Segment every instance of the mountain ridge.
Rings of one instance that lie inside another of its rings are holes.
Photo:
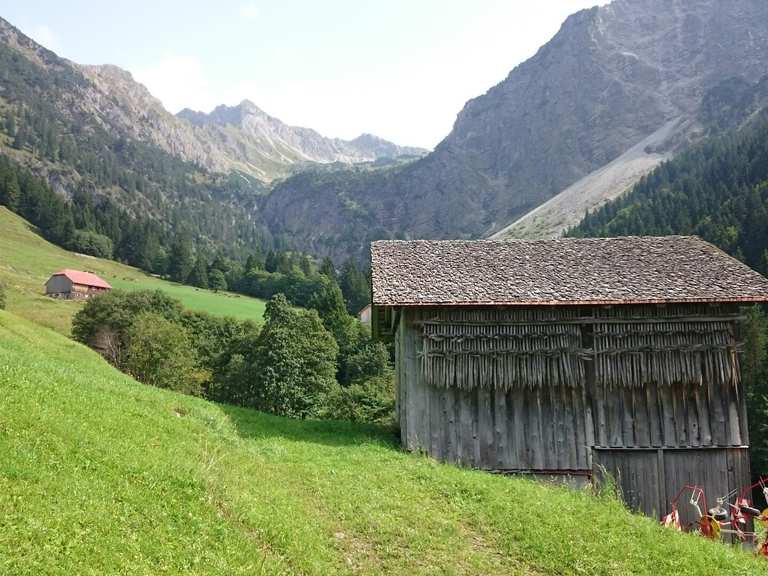
[[[200,138],[205,141],[216,142],[239,168],[241,163],[258,166],[273,163],[277,172],[281,175],[277,166],[282,163],[288,166],[305,163],[329,164],[334,163],[354,164],[374,161],[384,158],[394,159],[405,156],[421,157],[428,152],[420,148],[399,146],[376,136],[363,134],[352,140],[325,137],[313,129],[288,125],[267,113],[246,98],[235,106],[219,105],[209,113],[184,108],[175,116],[191,124],[200,131]],[[268,178],[269,174],[262,172],[262,177]]]
[[[476,238],[492,235],[593,172],[598,171],[676,118],[681,119],[676,129],[654,147],[657,155],[674,154],[702,135],[697,113],[704,93],[724,78],[736,76],[752,83],[768,71],[763,54],[768,53],[768,3],[757,0],[725,3],[714,0],[615,0],[610,4],[577,12],[567,18],[556,35],[531,58],[514,68],[503,81],[469,102],[460,110],[451,133],[427,156],[404,168],[376,178],[349,173],[342,190],[303,178],[290,179],[270,195],[264,206],[264,218],[299,246],[322,253],[338,251],[341,240],[356,252],[377,236],[389,238]],[[358,218],[332,216],[349,213],[344,205],[355,205]],[[313,225],[308,229],[302,221],[314,213]],[[313,213],[309,205],[323,206]]]
[[[406,155],[391,163],[387,160],[401,148],[366,134],[349,141],[322,137],[313,130],[288,126],[246,100],[235,106],[219,106],[209,114],[187,110],[174,117],[143,87],[139,88],[128,73],[110,66],[78,67],[26,39],[13,36],[5,43],[44,66],[81,71],[74,94],[60,99],[75,112],[93,116],[108,131],[158,147],[175,156],[216,173],[235,171],[262,183],[230,200],[287,247],[341,260],[351,255],[364,260],[370,240],[385,238],[477,238],[496,234],[548,202],[578,213],[555,223],[547,234],[558,234],[583,213],[624,192],[649,169],[707,134],[702,111],[709,107],[716,116],[722,103],[716,93],[709,101],[706,96],[725,78],[737,79],[727,90],[739,90],[738,82],[751,85],[768,72],[768,4],[761,0],[726,3],[715,0],[615,0],[609,4],[577,12],[566,19],[555,36],[526,61],[513,68],[502,82],[467,102],[457,116],[451,133],[430,153],[420,157]],[[619,168],[612,183],[596,191],[587,177],[603,174],[611,165]],[[739,119],[724,116],[716,129],[726,129]],[[586,181],[590,194],[572,192]],[[623,155],[638,156],[624,166]]]
[[[349,141],[324,137],[312,129],[289,126],[264,112],[247,99],[235,107],[220,106],[213,111],[218,117],[239,112],[241,122],[235,127],[230,121],[225,131],[221,122],[216,122],[217,129],[210,127],[211,122],[199,122],[205,113],[170,114],[155,96],[128,71],[112,64],[84,65],[62,58],[25,35],[10,23],[0,17],[0,39],[5,45],[46,70],[57,69],[81,74],[84,79],[77,94],[67,94],[66,100],[55,103],[71,115],[85,115],[119,136],[155,145],[186,162],[191,162],[213,172],[226,173],[236,170],[249,174],[265,183],[288,176],[303,164],[340,162],[350,164],[376,161],[385,157],[420,156],[428,151],[419,148],[403,147],[380,139],[378,147],[365,142]]]

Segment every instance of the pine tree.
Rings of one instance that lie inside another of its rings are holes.
[[[0,203],[6,206],[10,210],[16,212],[19,210],[21,194],[20,186],[15,171],[10,173],[9,173],[0,191]]]
[[[265,261],[264,268],[267,272],[273,273],[277,271],[279,263],[279,259],[277,253],[271,249],[267,254]]]
[[[343,293],[347,308],[350,314],[356,315],[359,311],[369,303],[370,295],[368,280],[365,274],[359,270],[354,260],[350,259],[344,264],[339,280],[339,284]]]
[[[16,124],[15,115],[9,111],[8,115],[5,121],[5,130],[8,135],[15,138],[16,132]]]
[[[177,237],[172,243],[169,258],[169,273],[172,279],[177,282],[185,283],[189,277],[195,264],[190,241],[185,238]]]
[[[329,257],[325,257],[322,262],[319,270],[320,274],[321,274],[332,280],[333,282],[338,283],[338,276],[333,261]]]
[[[211,290],[218,291],[222,291],[227,290],[228,287],[224,273],[220,270],[215,268],[209,273],[209,286]]]
[[[208,288],[209,283],[207,269],[207,262],[202,254],[198,254],[191,272],[187,280],[189,284],[202,288]]]

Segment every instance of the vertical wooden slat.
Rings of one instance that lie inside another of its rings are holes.
[[[728,438],[726,418],[726,413],[723,407],[723,391],[722,387],[708,383],[707,388],[707,396],[711,418],[711,427],[714,445],[721,446],[726,446],[728,443]]]
[[[698,418],[698,427],[700,443],[704,446],[710,446],[712,443],[712,435],[710,422],[711,418],[708,405],[706,401],[706,390],[701,386],[696,386],[694,392],[694,399],[696,406],[696,410]]]
[[[685,398],[680,392],[680,387],[665,386],[670,389],[673,409],[676,435],[677,440],[675,446],[684,447],[688,445],[687,422],[686,405]]]
[[[577,414],[583,412],[578,401],[579,396],[575,394],[573,388],[564,386],[560,388],[560,403],[563,408],[563,433],[564,439],[562,447],[564,469],[577,469],[577,464],[581,450],[581,445],[583,442],[583,430],[579,431]]]
[[[494,391],[494,414],[493,418],[494,426],[494,439],[496,454],[496,469],[512,469],[510,455],[510,433],[507,425],[511,423],[507,414],[507,394],[502,390],[498,389]]]
[[[670,500],[679,488],[668,487],[667,483],[665,465],[665,458],[664,449],[658,449],[656,456],[655,477],[656,475],[656,504],[654,507],[657,519],[662,515],[667,513],[671,504]],[[654,492],[651,492],[649,497],[653,497]]]
[[[729,426],[729,446],[741,446],[745,444],[742,441],[740,423],[740,413],[737,398],[733,387],[728,387],[728,415],[727,415]]]
[[[672,396],[669,386],[659,386],[658,391],[663,417],[663,434],[662,445],[665,447],[674,447],[678,445],[674,410]]]
[[[541,470],[545,465],[545,438],[543,434],[541,415],[542,410],[541,403],[540,390],[537,388],[529,393],[531,402],[526,413],[528,419],[526,428],[529,433],[530,445],[530,449],[529,453],[532,459],[533,468]]]
[[[609,430],[610,438],[609,442],[611,447],[620,447],[624,446],[623,433],[623,415],[622,392],[621,388],[614,388],[608,391],[607,403],[609,411]]]
[[[457,388],[447,388],[445,396],[445,413],[447,418],[446,441],[446,457],[448,462],[455,463],[459,462],[458,435],[459,426],[458,413],[458,408],[456,398],[457,392]]]
[[[664,432],[663,427],[663,409],[659,398],[657,386],[646,386],[645,390],[647,397],[647,403],[649,418],[650,444],[653,447],[659,447],[663,445],[663,436]]]
[[[396,412],[400,427],[401,443],[407,448],[408,444],[407,439],[407,404],[405,400],[409,383],[405,380],[403,369],[404,365],[403,356],[403,346],[402,348],[403,334],[402,325],[398,326],[395,334],[396,380],[397,393],[396,398]]]
[[[434,458],[442,461],[445,457],[445,453],[444,416],[445,418],[444,405],[445,389],[427,386],[428,394],[428,402],[430,446],[430,455]]]
[[[403,310],[402,318],[405,328],[404,356],[405,364],[405,378],[409,381],[408,402],[409,417],[408,422],[408,448],[412,450],[425,451],[429,450],[429,438],[428,433],[429,421],[427,411],[427,395],[426,384],[423,380],[419,364],[418,352],[421,347],[421,340],[417,337],[417,333],[413,323],[415,311],[407,308]]]
[[[635,441],[634,446],[644,447],[646,448],[651,446],[650,429],[651,418],[649,412],[647,400],[647,387],[635,387],[631,390],[633,410],[633,421],[635,433]]]
[[[588,453],[592,447],[593,442],[590,438],[591,419],[587,415],[592,411],[584,400],[585,396],[583,391],[573,387],[571,391],[574,421],[574,439],[576,454],[573,468],[582,470],[591,468]]]
[[[457,396],[459,411],[459,434],[458,438],[459,460],[464,466],[472,466],[474,462],[474,420],[472,394],[465,390],[458,390]]]
[[[636,418],[635,411],[633,389],[630,387],[626,387],[621,390],[616,391],[617,395],[621,395],[622,404],[620,409],[622,416],[622,435],[621,446],[626,447],[638,446],[635,438],[634,423]]]
[[[508,413],[513,413],[513,427],[512,425],[514,449],[515,464],[509,468],[526,469],[533,467],[533,461],[529,454],[528,445],[535,443],[535,438],[531,432],[526,428],[527,419],[527,415],[531,409],[530,405],[526,403],[527,391],[523,389],[516,389],[508,393],[507,401]]]
[[[496,449],[494,419],[495,413],[493,409],[493,399],[494,393],[486,388],[477,389],[478,399],[478,409],[477,416],[479,452],[479,465],[484,468],[491,469],[495,467],[496,459]]]
[[[564,419],[564,407],[560,400],[560,393],[562,390],[562,386],[558,386],[549,388],[548,402],[551,406],[553,453],[553,469],[562,469],[567,468],[567,456],[565,453],[565,439],[564,430],[565,426]]]

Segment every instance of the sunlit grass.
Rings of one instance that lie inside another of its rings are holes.
[[[44,295],[44,285],[51,274],[63,268],[69,268],[92,271],[101,276],[116,288],[132,290],[145,289],[161,289],[181,301],[186,308],[206,311],[217,316],[231,316],[241,319],[261,320],[264,310],[264,301],[229,293],[217,293],[165,281],[148,275],[137,269],[111,261],[71,253],[51,244],[36,234],[28,223],[0,205],[0,281],[7,286],[9,310],[65,334],[69,333],[72,317],[81,306],[81,302],[54,300]]]
[[[614,500],[598,500],[586,492],[545,486],[527,480],[459,469],[401,451],[391,430],[342,423],[288,420],[145,387],[111,368],[95,353],[55,333],[7,313],[0,315],[0,574],[492,574],[764,574],[768,566],[733,548],[664,530],[655,521],[629,514]]]

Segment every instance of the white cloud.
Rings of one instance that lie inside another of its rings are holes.
[[[259,11],[258,7],[255,2],[248,2],[240,5],[240,15],[244,18],[250,20],[255,20],[259,15]]]
[[[33,26],[26,31],[27,35],[46,48],[60,55],[61,53],[61,45],[57,37],[49,26],[44,24]]]
[[[159,60],[144,67],[135,68],[131,70],[136,80],[145,85],[153,95],[160,99],[166,109],[174,113],[186,107],[198,110],[209,111],[218,103],[211,93],[211,87],[202,65],[196,58],[167,52]]]

